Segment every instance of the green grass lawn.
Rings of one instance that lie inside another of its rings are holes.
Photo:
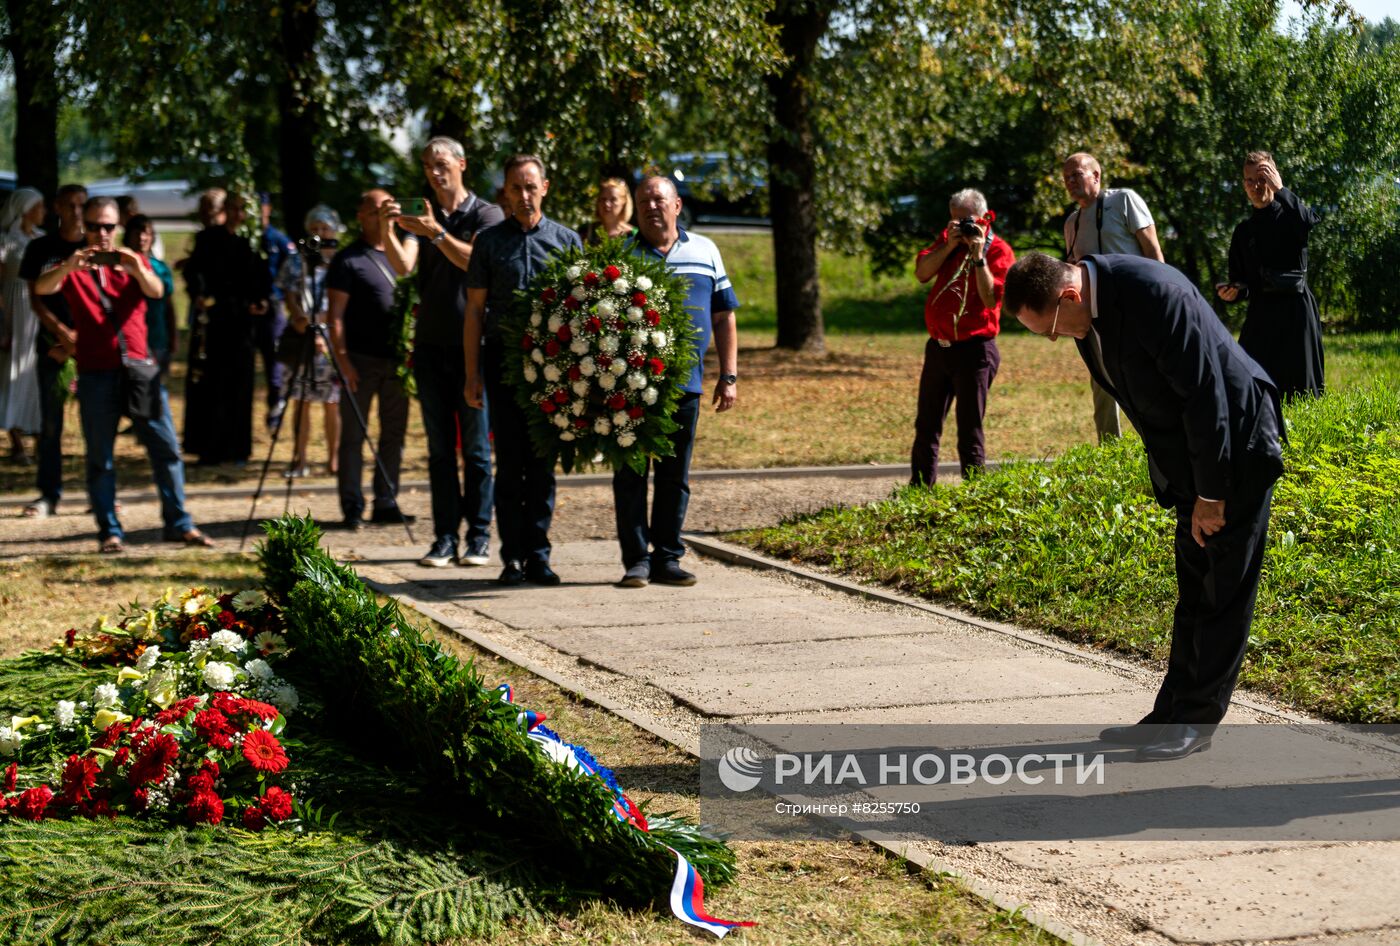
[[[1044,628],[1082,643],[1161,661],[1167,655],[1174,598],[1173,513],[1155,505],[1139,440],[1127,438],[1104,448],[1081,446],[1048,464],[1018,464],[987,472],[964,485],[901,489],[884,501],[856,508],[833,508],[738,537],[772,555],[810,562],[1003,620]],[[1400,399],[1395,341],[1373,338],[1347,341],[1354,376],[1346,389],[1288,406],[1287,473],[1277,485],[1262,584],[1242,682],[1302,709],[1347,722],[1400,723]]]

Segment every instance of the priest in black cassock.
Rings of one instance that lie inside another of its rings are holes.
[[[254,380],[254,317],[266,314],[272,285],[266,263],[247,237],[238,232],[246,214],[241,198],[230,194],[225,204],[225,223],[210,225],[198,233],[193,250],[183,269],[191,297],[189,356],[183,449],[198,456],[199,465],[247,462],[252,450],[252,411]]]
[[[1248,299],[1248,309],[1239,339],[1240,346],[1266,371],[1284,397],[1299,394],[1320,395],[1324,388],[1324,363],[1319,309],[1307,283],[1308,235],[1321,217],[1283,185],[1273,157],[1268,152],[1257,151],[1247,154],[1244,166],[1245,192],[1255,211],[1235,228],[1229,251],[1229,283],[1216,288],[1218,296],[1227,303]]]

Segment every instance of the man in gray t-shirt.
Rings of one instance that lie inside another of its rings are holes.
[[[1066,255],[1070,262],[1076,262],[1091,254],[1122,254],[1142,256],[1164,262],[1152,216],[1142,198],[1130,189],[1103,189],[1100,163],[1090,154],[1082,152],[1071,155],[1063,165],[1063,179],[1068,195],[1080,206],[1068,216],[1063,227]],[[1117,402],[1091,378],[1095,425],[1099,441],[1122,435]]]

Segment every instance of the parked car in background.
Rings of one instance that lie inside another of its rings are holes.
[[[3,205],[3,201],[17,188],[17,179],[15,173],[11,171],[0,171],[0,205]]]
[[[766,181],[760,174],[739,172],[731,163],[728,154],[723,152],[675,153],[668,157],[667,166],[660,169],[671,176],[683,201],[680,225],[688,229],[697,224],[751,225],[768,225],[770,221],[764,214],[766,207]]]
[[[106,196],[114,198],[127,195],[134,196],[142,213],[168,226],[172,223],[192,224],[198,208],[198,195],[187,180],[132,182],[124,178],[95,181],[88,185],[89,196]]]

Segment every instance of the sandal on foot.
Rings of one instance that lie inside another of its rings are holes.
[[[125,551],[124,543],[121,537],[113,535],[114,536],[108,536],[100,541],[99,548],[99,552],[103,554],[119,554]]]
[[[193,529],[183,534],[167,537],[168,541],[183,543],[186,547],[201,548],[216,548],[218,543],[197,529]]]

